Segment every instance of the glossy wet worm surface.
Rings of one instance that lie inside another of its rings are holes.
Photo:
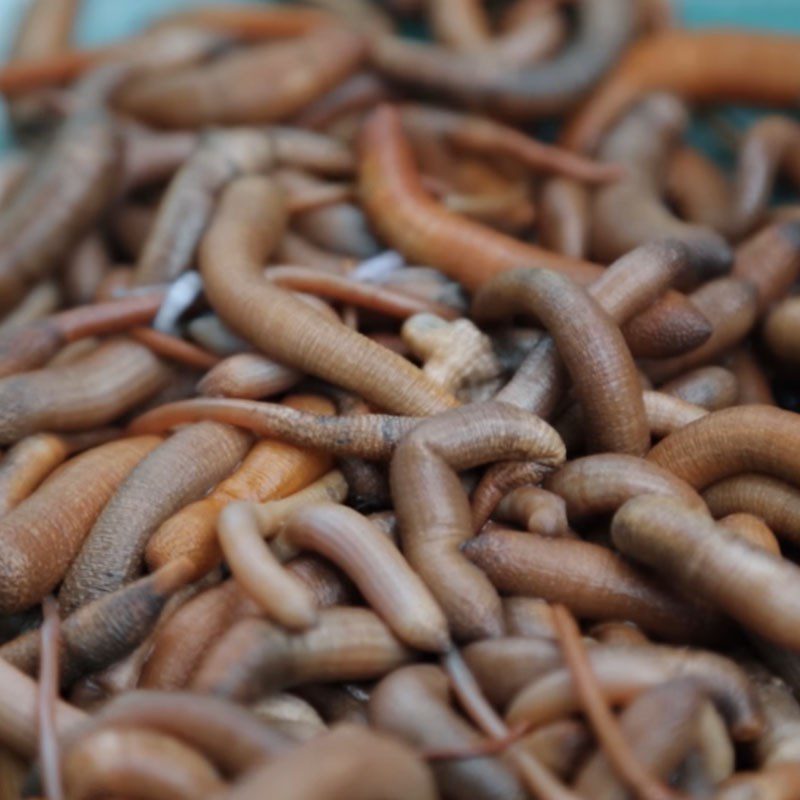
[[[274,798],[278,800],[796,800],[800,795],[800,218],[800,128],[792,113],[800,99],[800,38],[743,30],[683,30],[662,0],[322,0],[277,4],[192,2],[117,43],[85,49],[78,0],[32,0],[0,75],[14,145],[0,156],[0,796],[57,800]],[[727,113],[730,102],[767,108],[762,116]]]

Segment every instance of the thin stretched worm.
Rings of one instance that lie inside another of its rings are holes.
[[[329,321],[290,294],[264,281],[261,275],[261,263],[273,248],[284,221],[283,200],[279,189],[267,179],[252,177],[235,180],[224,192],[216,215],[201,244],[200,261],[207,296],[221,318],[237,332],[282,363],[329,380],[361,395],[367,400],[391,411],[424,415],[441,411],[455,404],[455,400],[426,378],[407,361],[341,325]]]
[[[71,685],[76,679],[86,674],[106,667],[128,654],[149,634],[170,596],[185,585],[191,576],[190,564],[184,561],[170,564],[156,572],[82,607],[62,620],[61,629],[59,682],[63,686]],[[0,657],[28,674],[35,674],[41,655],[39,631],[32,631],[0,646]]]
[[[39,680],[38,714],[39,732],[39,759],[42,766],[43,783],[46,795],[56,800],[63,800],[64,795],[59,766],[60,754],[56,724],[56,703],[59,698],[59,677],[60,663],[59,650],[61,633],[57,601],[49,595],[42,603],[43,621],[41,631],[35,634],[39,643],[40,653],[38,674]]]
[[[469,639],[501,635],[503,626],[499,597],[484,576],[461,555],[459,548],[472,534],[472,521],[468,499],[456,472],[503,458],[529,461],[541,476],[564,460],[563,444],[553,429],[539,418],[505,404],[491,403],[467,406],[424,422],[399,442],[390,465],[390,486],[399,525],[404,553],[409,562],[430,588],[444,610],[454,638]],[[426,501],[434,485],[446,502],[431,504]]]
[[[600,1],[584,0],[578,6],[577,29],[569,45],[549,61],[526,68],[510,69],[506,64],[474,58],[472,54],[458,54],[433,45],[413,42],[393,36],[378,37],[372,44],[370,54],[372,62],[381,73],[418,87],[446,93],[472,106],[487,106],[506,115],[527,118],[566,111],[582,99],[612,66],[632,33],[634,14],[633,4],[627,0]]]
[[[229,474],[249,449],[251,438],[243,432],[217,423],[200,423],[183,429],[166,440],[138,465],[117,490],[96,521],[66,575],[59,594],[61,606],[68,613],[86,603],[118,588],[137,574],[140,568],[147,540],[162,522],[178,509],[200,496]]]
[[[628,702],[645,690],[678,677],[690,677],[705,691],[728,723],[732,734],[737,741],[748,741],[757,737],[763,729],[763,718],[753,689],[745,673],[731,660],[715,653],[649,645],[606,645],[588,649],[590,663],[609,702]],[[568,669],[557,668],[540,678],[536,678],[513,699],[506,713],[506,722],[513,725],[524,721],[537,726],[577,710],[578,702]]]
[[[128,114],[160,127],[194,128],[217,124],[250,124],[287,118],[333,86],[357,68],[364,54],[363,40],[355,33],[340,27],[325,27],[285,43],[259,45],[222,56],[212,63],[189,67],[152,78],[145,77],[123,88],[115,100],[116,105]],[[279,80],[265,83],[257,78],[265,73],[283,77]],[[297,80],[298,69],[304,79]]]
[[[589,100],[573,118],[562,135],[563,142],[573,150],[592,152],[609,126],[643,95],[656,90],[671,92],[689,101],[702,102],[740,102],[760,105],[794,107],[800,92],[800,59],[794,37],[752,32],[675,30],[663,32],[640,41],[629,50]]]
[[[690,590],[693,595],[726,613],[746,628],[775,643],[793,650],[800,646],[796,621],[800,608],[800,596],[796,589],[800,572],[792,562],[756,547],[739,536],[730,536],[706,515],[687,508],[672,498],[642,496],[629,501],[615,514],[611,530],[613,542],[620,551]],[[742,603],[743,594],[752,598],[750,602]]]
[[[649,452],[647,459],[668,470],[699,491],[718,481],[742,473],[759,472],[800,486],[800,467],[795,456],[800,445],[800,425],[795,414],[769,406],[751,405],[715,411],[667,436]]]
[[[469,541],[464,547],[465,555],[483,571],[498,591],[508,594],[532,596],[564,604],[581,618],[600,620],[631,620],[644,630],[674,641],[714,639],[721,629],[719,619],[675,597],[650,578],[632,567],[615,553],[599,545],[572,539],[547,537],[496,528]]]
[[[795,543],[800,542],[800,490],[781,480],[765,475],[750,473],[742,473],[716,482],[703,491],[703,498],[714,517],[718,518],[737,513],[747,513],[762,519],[766,524],[780,539]]]
[[[243,701],[250,700],[267,693],[306,683],[374,679],[382,676],[410,659],[411,653],[373,612],[365,609],[341,607],[321,610],[317,627],[302,633],[288,633],[265,621],[254,618],[241,620],[211,646],[191,682],[191,689]]]
[[[447,677],[438,667],[431,665],[415,665],[398,669],[382,680],[372,692],[369,703],[369,720],[375,727],[397,735],[416,748],[453,749],[465,749],[482,741],[480,734],[459,714],[452,708],[451,691]],[[500,759],[484,758],[478,759],[443,761],[433,763],[432,768],[439,789],[447,797],[473,797],[477,800],[492,800],[500,796],[513,800],[521,800],[525,795],[512,770]]]
[[[0,534],[4,555],[2,562],[3,579],[0,583],[0,610],[4,613],[14,613],[37,603],[61,581],[95,520],[118,487],[141,460],[162,442],[158,436],[143,436],[109,443],[92,449],[68,462],[41,487],[0,521]]]
[[[442,653],[451,646],[447,623],[443,613],[427,587],[412,569],[394,545],[361,514],[344,506],[330,503],[322,503],[297,510],[286,522],[282,532],[284,540],[301,550],[310,550],[318,553],[339,566],[354,582],[367,602],[386,622],[399,639],[409,646],[425,651]]]

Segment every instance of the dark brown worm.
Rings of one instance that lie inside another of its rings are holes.
[[[521,312],[534,314],[551,334],[572,381],[576,395],[582,406],[590,445],[594,449],[643,455],[649,447],[649,436],[639,382],[633,360],[621,334],[614,321],[592,297],[563,276],[544,270],[517,270],[495,278],[475,296],[472,313],[480,320],[494,320]],[[621,403],[628,410],[622,419],[616,410]],[[608,389],[599,395],[595,389],[600,383]]]
[[[607,620],[619,619],[632,621],[648,632],[676,641],[712,639],[720,629],[720,621],[674,597],[651,579],[635,569],[613,552],[601,546],[572,539],[547,537],[504,530],[498,528],[470,540],[464,547],[465,555],[483,571],[498,590],[508,594],[522,594],[564,604],[580,618]]]
[[[371,695],[369,705],[369,721],[379,729],[395,734],[417,748],[444,750],[449,749],[465,749],[482,741],[481,735],[451,707],[451,691],[447,676],[438,668],[432,665],[416,665],[398,669],[381,681]],[[480,800],[491,800],[500,796],[513,800],[521,800],[525,795],[511,769],[501,759],[479,758],[436,762],[432,767],[439,789],[448,797],[470,796]]]
[[[714,366],[698,368],[668,382],[660,387],[659,391],[710,410],[716,410],[737,404],[738,394],[738,382],[734,374],[725,368]]]
[[[705,343],[683,355],[644,363],[643,368],[648,377],[657,382],[663,381],[707,363],[740,343],[750,331],[756,319],[757,311],[757,293],[754,285],[737,278],[721,278],[708,282],[689,295],[690,299],[712,325],[714,330]]]
[[[144,347],[131,341],[113,340],[73,364],[43,369],[0,379],[0,402],[4,409],[0,417],[0,442],[8,443],[43,430],[82,430],[106,424],[155,393],[164,383],[168,374],[163,364]]]
[[[246,124],[273,121],[291,116],[356,69],[363,56],[363,43],[360,36],[340,27],[327,27],[285,43],[260,45],[223,56],[211,63],[177,70],[166,76],[145,77],[126,87],[116,100],[117,105],[131,115],[162,127],[193,128],[217,124]],[[264,74],[281,75],[281,80],[265,83],[258,78]],[[297,80],[298,69],[304,80]]]
[[[564,459],[563,444],[553,429],[535,416],[503,404],[473,405],[440,415],[422,424],[403,438],[396,449],[390,465],[390,485],[402,539],[403,551],[410,564],[426,583],[444,610],[454,637],[466,640],[501,635],[503,626],[499,597],[485,577],[462,556],[459,549],[472,535],[472,521],[468,498],[458,479],[457,472],[504,458],[529,461],[541,477]],[[427,502],[432,492],[443,500],[434,504]]]
[[[714,653],[648,645],[605,645],[588,649],[589,661],[609,702],[628,702],[647,689],[678,677],[690,677],[707,693],[727,721],[733,735],[739,742],[755,739],[763,729],[763,718],[753,689],[746,675],[733,661]],[[532,725],[540,725],[577,710],[578,703],[568,670],[561,667],[533,681],[514,698],[506,714],[507,722],[512,725],[525,721]]]
[[[225,191],[217,214],[201,245],[200,260],[207,296],[221,318],[265,353],[285,364],[332,381],[391,411],[424,415],[442,410],[455,404],[455,400],[437,387],[407,361],[341,325],[329,321],[287,292],[269,284],[261,276],[262,262],[275,245],[284,223],[285,210],[280,190],[267,179],[252,177],[237,180]]]
[[[800,647],[797,622],[800,613],[799,570],[792,562],[758,548],[738,536],[726,535],[714,521],[670,498],[642,496],[629,501],[615,515],[612,525],[613,542],[622,552],[690,590],[692,595],[722,610],[748,629],[772,642],[791,649]],[[742,595],[752,598],[750,602],[742,603]]]
[[[0,539],[4,554],[2,561],[3,578],[0,582],[0,612],[11,613],[27,608],[38,602],[60,582],[98,515],[118,487],[137,463],[161,443],[159,437],[145,436],[108,443],[93,449],[68,462],[60,471],[0,521]]]
[[[268,794],[276,798],[293,798],[297,800],[332,800],[346,796],[358,800],[435,800],[438,796],[433,776],[416,752],[397,740],[354,725],[343,725],[314,739],[252,772],[235,787],[216,796],[216,800],[256,800]]]
[[[800,221],[778,223],[767,226],[743,243],[736,252],[732,275],[755,286],[758,294],[758,311],[761,315],[774,303],[785,296],[800,273]]]
[[[115,190],[119,155],[119,143],[115,122],[102,103],[124,75],[125,69],[111,68],[89,78],[79,91],[75,110],[63,124],[46,154],[26,176],[14,200],[4,212],[0,228],[0,307],[7,307],[15,302],[24,291],[25,285],[47,275],[93,225],[112,199]]]
[[[472,106],[483,106],[517,117],[530,117],[562,112],[572,107],[589,92],[594,85],[613,64],[633,31],[634,5],[628,0],[599,1],[587,0],[578,6],[577,29],[569,45],[550,61],[525,68],[511,69],[504,63],[451,52],[443,48],[388,36],[378,37],[371,45],[371,59],[381,72],[417,87],[446,93]]]
[[[382,535],[366,518],[347,507],[330,503],[321,503],[296,511],[286,522],[281,537],[299,549],[310,549],[338,565],[354,582],[367,602],[387,623],[400,640],[417,649],[442,653],[452,645],[444,615],[427,588],[393,544]]]
[[[656,95],[644,100],[611,131],[601,147],[600,154],[606,161],[623,163],[627,167],[626,177],[617,183],[600,189],[594,196],[592,211],[592,253],[600,259],[611,260],[646,242],[670,237],[686,243],[697,253],[704,276],[715,275],[729,270],[732,260],[732,253],[724,238],[714,230],[683,222],[673,215],[661,198],[661,176],[669,149],[687,124],[687,112],[679,102],[667,95]]]
[[[703,498],[714,517],[718,518],[737,513],[747,513],[762,519],[773,532],[780,538],[793,543],[800,542],[800,489],[770,476],[750,473],[742,473],[713,484],[703,491]]]
[[[266,693],[305,683],[376,679],[409,660],[411,652],[404,647],[374,613],[365,609],[340,607],[321,611],[318,626],[306,632],[297,634],[288,633],[262,620],[246,619],[237,623],[210,648],[192,682],[192,689],[243,701],[253,699]]]
[[[677,498],[690,507],[702,512],[705,508],[703,500],[692,487],[666,470],[645,460],[622,454],[599,454],[572,460],[547,477],[545,484],[548,489],[564,499],[569,520],[575,521],[601,514],[612,514],[628,500],[642,494],[657,494]]]
[[[64,619],[61,624],[61,652],[59,676],[61,685],[68,686],[81,676],[104,668],[124,657],[143,641],[152,629],[170,596],[185,585],[191,574],[190,563],[177,561],[156,572],[86,605]],[[0,647],[0,657],[31,676],[36,673],[41,653],[39,631],[32,631]]]
[[[191,501],[197,499],[230,473],[247,451],[251,441],[249,436],[238,430],[214,423],[204,423],[185,428],[168,439],[139,464],[120,487],[98,518],[66,575],[59,594],[62,609],[67,613],[94,599],[119,588],[138,573],[148,538],[166,518]]]
[[[651,450],[648,459],[686,481],[696,489],[701,490],[718,481],[744,472],[760,472],[800,486],[800,465],[795,457],[800,443],[800,425],[795,414],[769,406],[753,405],[720,410],[712,413],[669,435]]]

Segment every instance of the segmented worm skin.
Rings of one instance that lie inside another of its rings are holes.
[[[696,31],[676,30],[663,32],[644,39],[632,46],[590,99],[573,118],[562,136],[564,143],[572,149],[587,152],[594,150],[601,137],[611,124],[643,95],[658,90],[674,93],[690,101],[737,102],[768,106],[794,107],[800,90],[800,69],[800,57],[793,37],[740,31]]]
[[[678,767],[694,746],[704,696],[690,680],[677,679],[644,692],[631,703],[620,716],[620,726],[638,759],[651,775],[667,780],[674,769]],[[616,775],[605,754],[597,750],[581,767],[574,781],[575,791],[585,797],[595,797],[599,800],[613,800],[626,797],[627,790]],[[652,726],[652,720],[657,718],[660,722],[658,726]]]
[[[508,594],[519,594],[542,598],[554,603],[563,603],[581,618],[607,620],[620,619],[630,620],[649,632],[676,641],[713,639],[720,629],[720,622],[712,616],[677,599],[650,578],[639,572],[613,552],[599,545],[561,537],[555,538],[494,528],[467,542],[463,549],[467,557],[483,571],[498,591]]]
[[[688,122],[686,108],[670,95],[653,95],[643,100],[610,131],[599,150],[600,158],[625,165],[626,175],[621,180],[596,192],[592,204],[591,253],[600,259],[611,260],[646,242],[669,237],[689,244],[701,257],[701,267],[706,276],[728,271],[732,260],[731,251],[723,237],[715,231],[683,222],[673,215],[661,198],[661,178],[668,154]]]
[[[0,565],[3,575],[0,585],[0,608],[3,613],[13,613],[25,609],[38,602],[60,582],[101,510],[134,467],[162,441],[158,436],[144,436],[112,442],[93,449],[70,461],[34,493],[0,520],[0,535],[4,556]]]
[[[213,644],[192,680],[191,689],[243,701],[251,700],[266,693],[306,683],[374,679],[382,676],[410,659],[412,654],[374,613],[366,609],[341,607],[321,610],[317,626],[304,633],[291,634],[265,621],[253,618],[240,621]]]
[[[770,224],[766,226],[742,243],[736,252],[731,275],[755,286],[758,297],[758,312],[761,316],[771,305],[785,296],[800,273],[800,221]]]
[[[714,653],[696,650],[689,651],[661,646],[604,645],[590,648],[587,655],[608,702],[628,702],[647,689],[678,677],[690,677],[706,692],[727,722],[736,741],[748,741],[757,737],[763,729],[763,717],[752,687],[744,672],[733,661]],[[529,685],[517,694],[507,709],[506,718],[509,725],[525,721],[533,725],[542,724],[577,710],[578,702],[567,668],[559,668],[531,681]]]
[[[476,729],[451,707],[451,691],[447,677],[438,667],[431,665],[414,665],[398,669],[381,681],[372,692],[369,703],[369,720],[376,728],[395,734],[417,748],[460,751],[480,743],[482,738]],[[460,797],[471,796],[479,800],[492,800],[500,796],[514,800],[520,800],[526,796],[512,770],[499,759],[490,757],[464,760],[447,760],[433,763],[432,768],[439,789],[446,797]]]
[[[200,262],[207,296],[219,315],[234,330],[257,345],[263,352],[285,364],[322,377],[359,394],[367,400],[391,411],[424,415],[441,411],[455,404],[455,400],[432,383],[407,361],[341,325],[329,321],[290,294],[264,281],[260,271],[263,259],[274,247],[284,223],[283,200],[279,189],[270,180],[252,177],[234,181],[224,193],[216,216],[200,247]]]
[[[587,94],[614,63],[632,32],[635,6],[628,0],[584,0],[579,4],[577,27],[569,44],[549,61],[527,68],[509,70],[507,64],[487,62],[483,59],[473,59],[472,54],[451,53],[442,48],[389,36],[379,37],[371,44],[371,60],[381,73],[419,88],[446,93],[467,104],[489,107],[506,115],[526,118],[562,112],[572,107]]]
[[[187,427],[168,439],[139,464],[120,487],[98,518],[66,575],[59,594],[60,607],[67,613],[90,601],[119,588],[136,575],[140,568],[147,540],[162,522],[181,507],[202,495],[231,472],[248,450],[251,440],[243,431],[210,422]]]
[[[413,797],[417,800],[435,800],[438,796],[433,775],[428,767],[413,750],[397,740],[354,725],[341,725],[329,733],[313,739],[285,755],[254,771],[234,788],[215,796],[216,800],[256,800],[268,792],[276,797],[293,797],[299,800],[326,800],[345,796],[357,800],[402,800]]]
[[[796,619],[800,611],[800,596],[797,592],[799,570],[793,563],[774,554],[763,551],[740,537],[727,535],[704,514],[688,509],[671,499],[643,495],[630,501],[617,512],[612,523],[612,540],[623,553],[690,589],[693,595],[722,610],[747,628],[770,641],[793,650],[799,648]],[[749,602],[742,602],[742,596],[750,597]]]
[[[718,481],[742,473],[759,472],[800,487],[800,471],[796,458],[797,448],[800,444],[800,426],[794,413],[768,406],[753,405],[716,411],[672,433],[655,446],[648,455],[648,460],[668,470],[699,491]]]
[[[713,411],[737,404],[739,387],[736,377],[733,373],[722,367],[711,366],[699,368],[689,372],[662,385],[659,391]]]
[[[543,270],[518,270],[496,278],[476,295],[473,305],[473,312],[479,320],[496,319],[518,312],[533,313],[553,337],[559,354],[569,372],[576,395],[582,406],[590,445],[593,449],[625,452],[637,455],[645,454],[649,446],[649,436],[639,382],[633,360],[620,331],[614,321],[590,295],[559,274]],[[623,404],[627,411],[622,419],[616,411]],[[598,384],[607,388],[601,395],[595,391]]]
[[[676,477],[669,471],[643,459],[623,454],[604,453],[571,460],[546,478],[545,485],[548,490],[564,499],[568,518],[573,522],[597,515],[614,513],[628,500],[642,494],[655,494],[678,498],[688,507],[702,512],[705,508],[703,498],[688,484]]]
[[[186,562],[176,562],[153,574],[140,579],[86,605],[64,619],[60,629],[61,657],[59,661],[61,685],[67,686],[83,675],[102,669],[124,657],[143,641],[151,631],[170,596],[187,583],[190,573],[190,565]],[[0,647],[0,657],[28,674],[35,674],[39,663],[41,648],[40,631],[31,631]]]
[[[68,796],[77,800],[89,800],[94,797],[130,791],[132,787],[150,797],[168,797],[180,800],[209,796],[213,792],[222,789],[224,785],[216,770],[195,750],[175,739],[153,731],[134,729],[118,731],[111,729],[91,733],[75,742],[64,755],[62,766],[64,781]]]
[[[258,45],[243,51],[225,55],[210,64],[174,71],[170,74],[144,78],[124,88],[116,99],[116,104],[128,114],[160,127],[188,128],[219,124],[236,124],[274,121],[288,117],[300,110],[310,101],[326,92],[358,67],[364,53],[361,37],[341,27],[326,27],[286,43]],[[273,82],[258,80],[264,73],[283,77]]]
[[[715,483],[703,491],[703,499],[714,517],[719,518],[738,513],[746,513],[762,519],[766,524],[780,539],[794,543],[800,541],[800,490],[789,484],[770,476],[750,473],[742,473]]]
[[[109,342],[73,364],[43,369],[0,379],[0,442],[9,443],[42,430],[82,430],[108,423],[153,394],[165,383],[168,373],[163,364],[144,347],[130,341],[116,340]]]
[[[112,199],[116,186],[119,151],[119,141],[114,120],[102,104],[104,76],[95,76],[93,84],[84,87],[86,98],[77,100],[77,110],[67,118],[44,156],[26,176],[14,200],[3,213],[0,230],[0,306],[7,307],[17,301],[27,285],[50,273],[64,254],[70,251],[97,220]],[[112,84],[119,79],[112,73],[107,80]]]
[[[399,639],[411,647],[425,651],[444,652],[451,646],[447,623],[443,613],[425,585],[392,543],[363,516],[345,506],[321,503],[297,511],[287,520],[282,533],[284,539],[299,549],[312,550],[337,564],[354,582],[370,606],[383,618]]]
[[[458,478],[457,472],[500,459],[531,461],[540,476],[564,461],[563,444],[553,429],[537,417],[503,404],[473,405],[440,415],[424,423],[403,438],[396,449],[390,465],[390,485],[400,530],[404,555],[412,567],[424,580],[444,610],[454,638],[467,640],[501,635],[503,626],[499,597],[484,575],[463,558],[458,549],[473,535],[469,502]],[[430,505],[425,499],[430,495],[431,487],[436,487],[437,495],[446,501]]]

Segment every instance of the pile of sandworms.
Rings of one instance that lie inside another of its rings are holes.
[[[193,4],[123,41],[82,49],[71,38],[81,0],[33,0],[0,78],[15,143],[0,165],[0,797],[84,800],[578,800],[799,800],[800,791],[800,417],[796,411],[800,357],[800,127],[800,37],[743,30],[683,30],[663,0],[317,0],[303,4]],[[727,106],[765,108],[737,123]]]

